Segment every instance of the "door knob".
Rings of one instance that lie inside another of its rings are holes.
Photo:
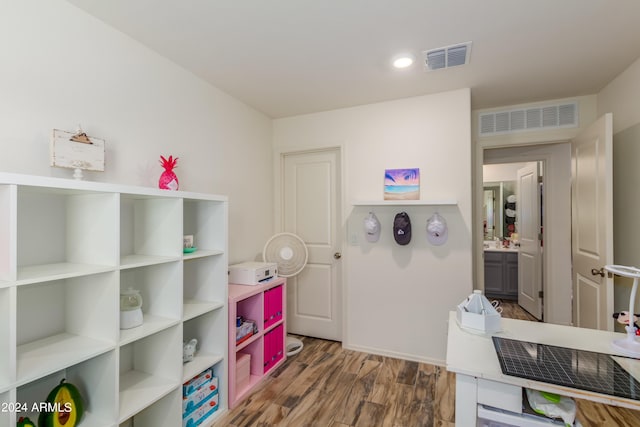
[[[592,268],[591,270],[591,274],[595,276],[598,275],[602,276],[600,277],[605,277],[605,272],[603,267],[599,268],[601,269]]]
[[[335,258],[336,260],[341,258],[341,256],[342,256],[340,252],[335,252],[333,256],[334,256],[334,260]]]

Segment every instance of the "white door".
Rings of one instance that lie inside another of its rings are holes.
[[[613,212],[612,145],[612,115],[609,113],[597,120],[572,141],[572,251],[573,321],[575,326],[613,331],[613,280],[602,270],[603,266],[613,263]]]
[[[542,320],[542,291],[540,223],[541,214],[540,205],[539,176],[538,163],[534,162],[517,171],[517,200],[516,209],[517,231],[519,235],[520,245],[518,256],[518,304],[538,319]]]
[[[340,215],[341,211],[341,165],[339,148],[309,152],[284,154],[282,163],[283,173],[282,191],[283,201],[282,225],[284,231],[293,233],[301,237],[307,245],[309,256],[307,265],[302,272],[295,277],[289,278],[287,284],[287,331],[297,334],[333,340],[342,340],[341,265]]]

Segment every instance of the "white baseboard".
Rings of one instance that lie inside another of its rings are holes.
[[[391,351],[383,349],[363,346],[353,345],[343,342],[343,348],[350,350],[373,354],[405,360],[431,364],[444,367],[447,361],[439,359],[427,358],[420,356],[398,352]]]

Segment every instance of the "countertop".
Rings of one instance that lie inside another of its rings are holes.
[[[640,410],[640,401],[613,396],[505,375],[502,372],[491,337],[493,335],[518,340],[615,355],[621,355],[610,345],[614,340],[626,337],[624,333],[619,333],[520,320],[501,318],[502,330],[492,335],[460,328],[456,320],[456,311],[449,313],[446,367],[448,371],[470,376],[563,395],[581,399],[586,399],[606,404]],[[618,357],[613,358],[636,379],[640,381],[640,360]]]
[[[485,252],[512,252],[517,253],[520,249],[516,247],[510,248],[505,248],[503,247],[497,248],[493,246],[489,246],[491,247],[486,248],[488,247],[483,248]]]

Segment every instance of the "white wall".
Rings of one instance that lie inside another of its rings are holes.
[[[160,154],[180,157],[176,171],[182,190],[229,195],[230,204],[230,262],[252,259],[272,232],[273,206],[271,147],[271,120],[208,84],[164,58],[64,1],[10,0],[3,2],[0,18],[0,49],[2,61],[0,68],[0,171],[70,178],[71,171],[49,167],[49,140],[52,128],[74,131],[79,123],[88,134],[106,140],[106,172],[85,174],[90,180],[155,187],[162,170],[158,162]],[[255,215],[255,207],[260,206],[261,214]]]
[[[344,172],[343,257],[345,309],[345,333],[343,340],[345,347],[410,359],[444,363],[446,352],[447,313],[471,292],[471,157],[470,134],[470,90],[455,91],[320,113],[274,120],[274,151],[281,152],[342,145],[344,149]],[[384,170],[390,168],[421,168],[421,199],[457,199],[458,206],[432,207],[377,207],[373,209],[382,223],[383,231],[379,243],[367,243],[362,233],[362,221],[370,210],[368,206],[352,207],[351,202],[362,200],[382,200]],[[444,216],[449,225],[449,240],[445,246],[435,247],[427,244],[425,233],[426,221],[436,210]],[[395,243],[391,231],[393,216],[404,209],[412,220],[413,236],[410,245],[400,246]],[[350,244],[347,235],[355,236],[358,244]]]
[[[614,263],[640,267],[640,228],[638,217],[640,210],[640,200],[637,196],[640,183],[640,58],[604,88],[598,95],[598,111],[599,115],[609,112],[613,112],[614,134],[613,138],[614,190]],[[632,281],[630,279],[615,277],[614,306],[615,311],[628,310]],[[640,312],[640,294],[636,301],[636,313]]]
[[[613,113],[614,134],[626,129],[640,122],[640,58],[629,67],[598,93],[597,98],[597,107],[598,117],[610,112]]]
[[[483,179],[484,183],[494,183],[504,181],[517,181],[517,171],[526,165],[526,163],[509,163],[507,164],[487,164],[483,165]]]

